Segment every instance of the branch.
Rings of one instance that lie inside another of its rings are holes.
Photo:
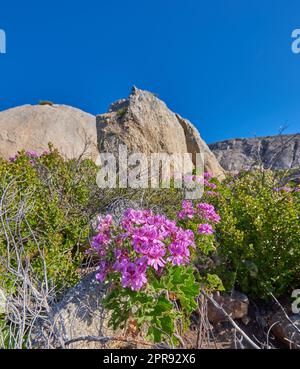
[[[223,307],[218,304],[213,298],[208,295],[202,290],[201,293],[218,309],[224,314],[233,326],[245,339],[253,348],[257,349],[261,349],[258,345],[249,338],[246,334],[236,323],[229,314],[225,311]]]

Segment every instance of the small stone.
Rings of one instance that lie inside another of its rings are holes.
[[[245,294],[235,291],[230,294],[221,294],[217,292],[213,294],[213,299],[221,306],[222,306],[226,313],[230,315],[232,319],[244,319],[247,317],[248,311],[249,302],[248,298]],[[208,300],[208,317],[209,321],[213,324],[217,324],[223,321],[226,321],[227,319],[226,315],[222,311],[216,307]]]

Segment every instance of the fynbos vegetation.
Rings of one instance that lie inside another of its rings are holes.
[[[271,170],[244,171],[220,183],[209,174],[190,176],[188,180],[204,186],[205,190],[201,201],[184,200],[184,190],[173,188],[162,190],[99,189],[95,182],[97,168],[90,160],[65,160],[51,147],[40,155],[34,151],[22,152],[11,158],[0,162],[1,183],[0,274],[0,287],[5,299],[5,309],[0,311],[1,333],[1,347],[41,347],[37,338],[37,325],[43,324],[46,334],[42,347],[69,347],[69,342],[63,337],[55,323],[53,308],[69,288],[73,286],[90,270],[98,270],[95,277],[108,291],[100,303],[111,313],[108,324],[116,331],[133,329],[143,340],[168,347],[185,346],[185,334],[195,322],[195,313],[199,319],[196,347],[201,347],[210,335],[207,323],[207,299],[215,304],[214,293],[236,289],[254,298],[269,300],[278,299],[299,286],[300,190],[295,183],[284,183]],[[139,206],[124,208],[118,218],[104,210],[123,196]],[[241,330],[240,335],[251,346],[258,346]]]

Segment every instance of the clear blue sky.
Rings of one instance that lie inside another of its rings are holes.
[[[109,104],[115,100],[127,96],[132,85],[155,92],[174,110],[197,125],[203,138],[209,142],[235,137],[275,134],[281,125],[288,124],[288,132],[300,132],[300,54],[291,53],[291,34],[293,29],[300,28],[300,0],[294,0],[150,0],[78,1],[52,0],[47,2],[2,0],[0,4],[0,28],[5,30],[7,38],[7,54],[0,54],[0,110],[27,103],[34,104],[42,99],[75,106],[93,114],[105,112]]]

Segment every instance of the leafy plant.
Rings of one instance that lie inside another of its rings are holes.
[[[17,265],[18,257],[18,250],[22,250],[23,263],[29,262],[37,276],[42,277],[46,266],[49,282],[59,290],[73,285],[79,279],[78,268],[83,258],[83,249],[88,243],[87,238],[89,234],[89,222],[93,209],[92,204],[97,205],[91,197],[97,169],[91,161],[83,161],[79,163],[74,160],[66,161],[50,145],[50,151],[39,154],[33,151],[19,153],[8,161],[0,160],[0,189],[2,225],[0,229],[0,254],[1,260],[9,260]],[[0,263],[0,287],[10,289],[14,282],[14,276],[7,268],[7,263]],[[44,251],[42,259],[40,250]]]
[[[217,236],[219,244],[219,266],[216,270],[229,290],[236,284],[243,291],[254,297],[268,299],[271,293],[278,297],[294,288],[299,287],[300,281],[300,193],[297,187],[290,185],[282,186],[272,171],[257,171],[239,173],[236,177],[227,179],[219,188],[219,195],[213,199],[222,218],[222,222],[217,225]]]
[[[104,306],[112,311],[110,323],[114,329],[125,327],[128,322],[133,319],[140,331],[145,325],[147,329],[147,336],[155,342],[167,342],[173,345],[178,344],[178,330],[182,331],[188,327],[190,316],[197,306],[196,299],[200,292],[200,287],[214,290],[215,288],[222,289],[222,283],[218,277],[213,275],[201,275],[193,262],[198,260],[199,254],[206,255],[212,250],[213,227],[207,223],[198,223],[202,219],[214,223],[220,220],[213,207],[208,204],[198,204],[195,210],[191,201],[184,201],[182,209],[177,215],[180,220],[179,224],[163,215],[156,215],[150,210],[140,210],[128,209],[124,214],[119,225],[115,224],[111,215],[99,218],[98,233],[92,240],[91,247],[91,252],[95,253],[99,259],[99,270],[96,277],[100,282],[109,281],[111,285],[111,291],[104,301]],[[185,222],[188,217],[189,223]]]
[[[45,100],[40,100],[39,103],[39,105],[47,105],[52,106],[55,104],[51,101]]]
[[[199,294],[199,283],[196,282],[193,267],[186,268],[182,266],[176,266],[168,269],[165,275],[161,278],[154,274],[151,277],[151,281],[146,288],[140,291],[133,291],[127,288],[125,289],[118,285],[108,296],[104,301],[104,306],[112,311],[110,323],[114,329],[120,328],[124,328],[129,319],[134,319],[139,330],[143,330],[143,326],[147,326],[147,338],[156,343],[166,341],[174,345],[178,344],[177,332],[182,328],[187,329],[189,322],[189,318],[191,314],[197,307],[196,299]],[[180,309],[177,305],[180,304]]]
[[[123,108],[122,108],[117,111],[117,116],[121,118],[123,118],[125,115],[127,111],[127,108],[125,107]]]

